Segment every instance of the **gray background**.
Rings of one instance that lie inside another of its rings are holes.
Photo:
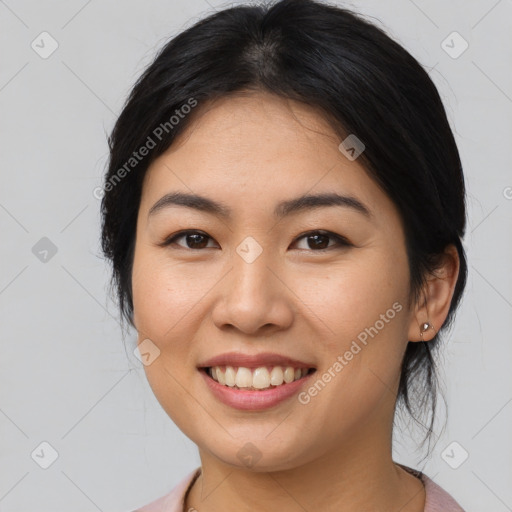
[[[148,1],[74,0],[70,1],[0,0],[0,106],[1,150],[0,227],[2,233],[0,279],[0,511],[127,511],[168,492],[187,472],[200,465],[196,447],[170,421],[151,393],[140,364],[134,356],[135,333],[128,333],[124,344],[115,307],[107,295],[108,268],[99,253],[99,203],[92,191],[100,184],[107,156],[106,137],[134,81],[164,41],[213,10],[229,4],[212,0]],[[449,410],[448,425],[423,470],[455,497],[467,511],[512,511],[512,380],[510,376],[512,316],[512,183],[511,166],[512,114],[511,38],[512,2],[508,0],[359,1],[342,3],[372,17],[426,66],[440,91],[459,145],[467,180],[469,223],[465,244],[469,259],[469,278],[463,304],[444,352],[443,366]],[[415,467],[420,459],[407,432],[395,440],[395,460]],[[51,40],[39,35],[45,30],[58,42],[58,49],[45,60],[30,46],[33,40],[44,51],[51,49]],[[456,30],[470,47],[455,59],[444,50],[459,53],[462,39],[445,39]],[[47,470],[40,467],[52,454],[39,444],[49,442],[59,456]],[[42,253],[48,245],[47,236],[58,252]],[[461,462],[465,449],[470,456],[456,469],[450,467]]]

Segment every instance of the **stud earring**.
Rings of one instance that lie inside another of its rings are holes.
[[[424,322],[426,323],[423,323],[420,329],[420,335],[423,341],[423,333],[427,331],[430,327],[431,328],[435,331],[434,325],[429,322]]]

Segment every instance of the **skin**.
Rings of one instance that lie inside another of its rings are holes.
[[[425,288],[426,303],[409,305],[409,274],[402,221],[394,204],[367,174],[358,160],[350,161],[337,149],[341,140],[315,109],[262,92],[223,98],[195,111],[193,122],[165,153],[152,163],[145,177],[138,218],[132,280],[135,324],[140,342],[148,337],[160,350],[160,355],[145,369],[149,383],[166,413],[199,448],[202,472],[188,494],[184,510],[213,511],[380,511],[423,512],[425,495],[422,482],[393,463],[391,451],[392,424],[402,360],[408,341],[420,341],[420,325],[427,320],[440,327],[447,316],[460,264],[454,247],[448,247],[443,265]],[[301,404],[295,397],[264,411],[240,411],[220,403],[210,392],[196,366],[214,355],[235,350],[253,354],[272,351],[310,363],[320,376],[343,354],[362,331],[376,322],[397,301],[403,307],[308,404]],[[371,210],[371,219],[348,207],[328,206],[297,212],[277,221],[272,213],[277,203],[306,193],[334,192],[355,197]],[[233,212],[229,219],[183,206],[172,206],[148,217],[151,206],[167,193],[176,191],[203,195],[228,206]],[[301,234],[323,229],[347,238],[351,245],[338,247],[334,238],[321,238],[330,247],[321,253]],[[186,236],[167,246],[158,245],[171,235],[185,229],[204,231],[203,248],[189,248]],[[235,248],[249,235],[264,249],[252,264],[241,258]],[[248,441],[255,445],[262,457],[250,468],[236,456]],[[430,340],[436,332],[428,330],[423,339]]]

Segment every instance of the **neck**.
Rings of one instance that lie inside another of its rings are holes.
[[[345,446],[299,466],[287,470],[260,472],[251,469],[236,467],[226,464],[210,454],[200,450],[201,462],[201,473],[188,494],[185,510],[194,509],[200,512],[225,512],[233,510],[240,512],[249,512],[264,510],[270,512],[300,512],[316,510],[352,512],[364,510],[399,510],[403,512],[423,512],[425,500],[424,488],[421,481],[398,466],[392,460],[390,435],[368,437],[368,432],[362,428]]]

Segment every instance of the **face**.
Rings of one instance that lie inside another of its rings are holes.
[[[169,150],[152,163],[146,174],[138,217],[132,280],[135,324],[139,343],[145,343],[147,378],[159,402],[178,427],[207,454],[228,464],[242,467],[245,451],[255,450],[259,459],[256,470],[292,468],[360,443],[370,449],[373,442],[384,443],[389,435],[401,363],[413,317],[408,307],[409,273],[403,229],[396,207],[368,175],[358,160],[349,160],[338,148],[341,140],[315,110],[301,104],[261,93],[220,99],[202,112]],[[213,365],[216,380],[207,374]]]

